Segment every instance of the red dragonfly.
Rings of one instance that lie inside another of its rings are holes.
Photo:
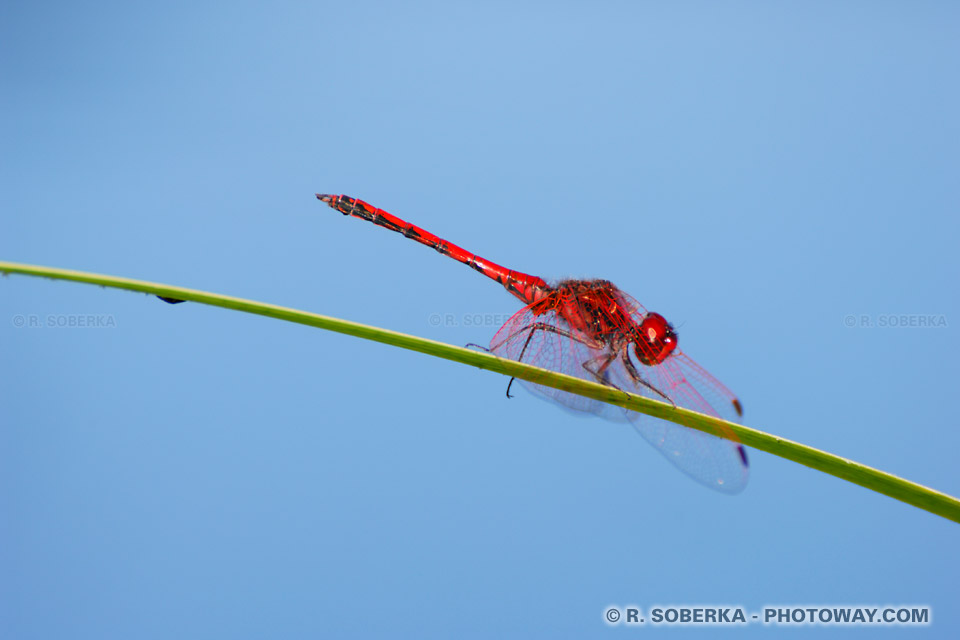
[[[356,217],[399,233],[464,264],[500,283],[526,305],[502,326],[491,341],[489,350],[497,355],[613,387],[735,422],[742,414],[742,404],[726,387],[677,348],[677,332],[663,316],[649,311],[607,280],[564,280],[551,285],[541,278],[504,268],[363,201],[343,195],[316,194],[318,199],[345,215]],[[649,442],[682,471],[707,486],[730,494],[743,490],[748,478],[748,461],[744,447],[733,440],[724,439],[646,415],[542,385],[521,381],[529,390],[575,412],[593,414],[615,421],[628,422]]]

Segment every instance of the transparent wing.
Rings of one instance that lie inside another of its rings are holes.
[[[514,314],[501,328],[491,341],[489,350],[498,356],[595,382],[604,382],[587,369],[584,364],[601,362],[606,356],[606,350],[582,333],[572,329],[567,322],[553,311],[536,316],[528,307]],[[550,400],[575,413],[597,415],[610,420],[623,422],[628,419],[621,408],[578,395],[523,380],[517,380],[526,388],[534,394]]]
[[[737,493],[746,486],[749,474],[746,452],[738,442],[722,438],[633,411],[625,411],[637,432],[679,469],[702,484],[726,493]],[[728,401],[722,392],[725,388],[718,383],[711,385],[712,378],[683,353],[676,353],[658,365],[650,366],[636,365],[640,375],[653,387],[663,392],[678,406],[728,420],[737,420],[731,393]],[[618,386],[652,399],[664,400],[644,385],[635,385],[620,360],[614,368],[610,379]],[[707,401],[707,397],[715,398],[715,402]]]

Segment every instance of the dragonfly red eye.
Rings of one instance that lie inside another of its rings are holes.
[[[655,365],[664,361],[673,351],[677,345],[677,336],[673,328],[665,318],[659,314],[651,312],[646,315],[638,328],[635,343],[635,353],[638,359],[645,365]]]

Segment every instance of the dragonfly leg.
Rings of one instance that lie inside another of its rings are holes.
[[[596,378],[597,382],[606,386],[612,387],[622,391],[617,385],[610,381],[606,371],[619,355],[616,351],[611,353],[603,354],[582,363],[582,367]],[[592,368],[591,364],[597,362],[603,362],[596,369]]]
[[[535,332],[539,330],[554,333],[585,345],[591,348],[598,348],[602,346],[598,343],[584,339],[584,338],[573,333],[553,326],[545,323],[534,323],[515,332],[490,349],[492,351],[512,340],[526,331],[530,331],[529,332],[517,360],[518,362],[522,362],[523,356]],[[507,398],[513,398],[510,394],[510,389],[515,378],[511,376],[506,392]]]
[[[629,345],[625,345],[619,354],[624,364],[626,369],[634,382],[647,388],[667,401],[675,408],[677,407],[676,403],[666,394],[648,382],[642,377],[629,357],[628,351]]]
[[[625,391],[611,381],[606,372],[609,367],[620,355],[616,350],[611,352],[597,357],[582,363],[583,368],[592,374],[600,384],[616,389],[629,397],[629,393]],[[595,370],[589,365],[602,360],[602,364]]]

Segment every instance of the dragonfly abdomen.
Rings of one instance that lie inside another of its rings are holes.
[[[343,214],[362,219],[389,230],[400,233],[405,237],[432,248],[442,254],[466,265],[501,284],[512,294],[528,304],[543,298],[552,288],[541,278],[509,269],[485,259],[398,217],[361,200],[343,195],[316,194],[317,198]]]

